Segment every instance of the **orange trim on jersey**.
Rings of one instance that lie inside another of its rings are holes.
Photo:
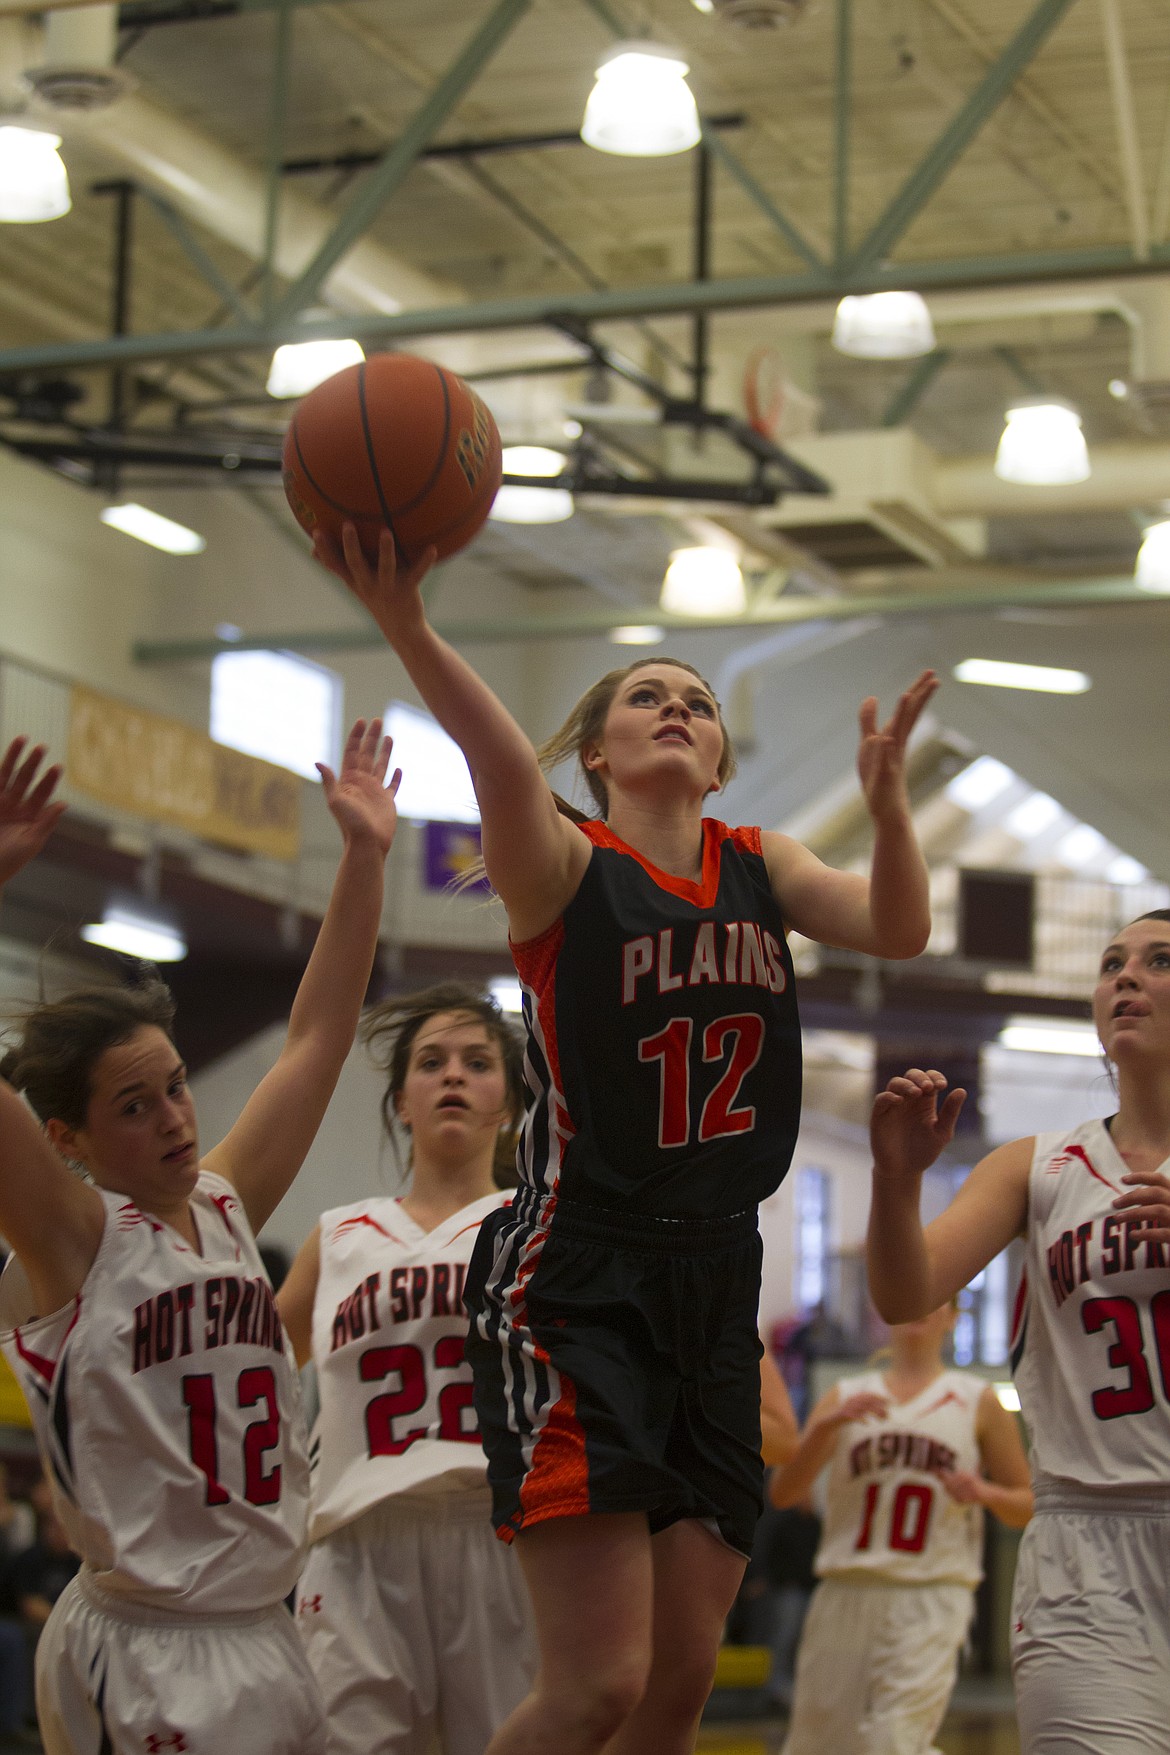
[[[746,851],[760,852],[759,829],[733,830],[717,819],[703,818],[702,823],[703,844],[701,878],[697,881],[683,879],[663,871],[615,834],[603,822],[589,822],[581,825],[582,831],[593,844],[625,854],[637,862],[657,886],[680,899],[700,908],[713,907],[718,892],[722,844],[729,839]],[[755,844],[750,839],[754,834]]]
[[[564,924],[562,916],[536,938],[511,947],[514,964],[522,984],[534,995],[536,1003],[535,1040],[547,1063],[549,1082],[546,1105],[551,1098],[552,1114],[548,1116],[548,1163],[554,1174],[552,1188],[556,1186],[563,1155],[564,1142],[572,1138],[577,1131],[564,1100],[556,1022],[556,999],[555,976],[556,964],[564,942]]]
[[[570,1378],[560,1375],[560,1396],[548,1413],[534,1447],[532,1464],[520,1488],[521,1527],[556,1517],[583,1515],[589,1513],[588,1469],[584,1430],[576,1416],[576,1386]],[[548,1353],[536,1343],[535,1356],[547,1365]]]

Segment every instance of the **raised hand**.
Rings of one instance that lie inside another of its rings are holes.
[[[392,645],[426,622],[420,589],[421,582],[437,558],[435,549],[429,546],[413,564],[400,568],[393,536],[387,528],[381,532],[376,563],[370,561],[361,545],[356,526],[349,522],[343,526],[341,546],[329,533],[319,528],[314,536],[313,557],[343,581],[374,618]]]
[[[388,786],[386,781],[392,750],[392,739],[382,737],[382,720],[356,721],[347,738],[338,777],[324,764],[316,764],[321,777],[327,804],[348,844],[364,841],[372,842],[385,857],[393,840],[397,824],[396,795],[401,779],[401,770],[395,770]]]
[[[888,722],[879,730],[877,722],[878,703],[876,697],[865,698],[859,712],[860,739],[858,753],[858,773],[867,806],[874,820],[908,811],[909,803],[905,777],[905,753],[909,735],[925,707],[939,687],[939,680],[933,671],[926,669],[901,696]]]
[[[50,802],[62,772],[61,766],[55,763],[38,776],[38,769],[46,754],[45,746],[37,744],[25,755],[27,739],[21,736],[12,740],[0,761],[0,885],[4,884],[40,852],[66,807],[62,802]]]
[[[1170,1243],[1170,1179],[1160,1171],[1129,1171],[1121,1178],[1127,1190],[1113,1202],[1114,1208],[1123,1211],[1127,1220],[1140,1222],[1143,1238],[1148,1242]]]
[[[915,1069],[895,1078],[876,1096],[871,1116],[870,1132],[875,1168],[896,1174],[921,1176],[953,1138],[958,1117],[966,1097],[965,1089],[956,1088],[939,1104],[947,1082],[940,1072]]]

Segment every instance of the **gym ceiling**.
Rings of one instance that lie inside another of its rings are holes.
[[[886,699],[925,662],[949,677],[919,764],[918,797],[926,803],[970,756],[991,752],[1162,878],[1170,877],[1170,788],[1166,759],[1167,602],[1132,585],[1140,534],[1170,499],[1170,8],[1160,0],[721,0],[705,13],[688,0],[289,0],[130,0],[112,13],[0,1],[0,111],[62,134],[75,205],[63,220],[0,228],[0,442],[95,494],[250,496],[272,520],[274,555],[296,538],[275,466],[288,409],[263,390],[274,344],[323,332],[429,353],[478,382],[509,440],[563,445],[580,492],[573,521],[547,528],[495,524],[439,577],[434,610],[467,645],[521,645],[546,678],[606,667],[608,626],[658,618],[657,591],[670,550],[716,533],[738,543],[750,586],[748,611],[715,627],[671,629],[671,645],[732,688],[748,755],[730,807],[740,819],[798,825],[830,858],[853,854],[857,828],[848,790],[856,700],[874,688]],[[667,159],[613,158],[576,138],[598,62],[631,39],[681,49],[705,127],[702,147]],[[1067,399],[1081,414],[1094,474],[1078,487],[1020,488],[992,474],[1005,408],[1029,395]],[[911,287],[929,300],[937,346],[918,360],[864,361],[835,352],[829,336],[840,296]],[[1063,700],[950,683],[952,664],[972,655],[1068,665],[1092,673],[1089,693]],[[326,587],[316,628],[289,638],[276,583],[243,634],[333,658],[369,643],[360,618]],[[195,606],[174,641],[143,638],[142,664],[204,666],[217,641]],[[560,689],[533,689],[533,730],[547,731]],[[962,856],[962,837],[948,818],[946,856]]]

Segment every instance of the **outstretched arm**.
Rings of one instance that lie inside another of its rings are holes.
[[[488,876],[507,909],[513,938],[519,941],[538,935],[558,917],[580,884],[591,846],[575,827],[559,815],[530,740],[481,678],[427,622],[419,587],[435,555],[430,549],[414,567],[398,572],[393,537],[383,531],[376,569],[365,557],[354,526],[345,525],[341,551],[323,532],[316,537],[315,556],[348,585],[374,618],[436,719],[464,752],[481,809],[483,853]]]
[[[103,1203],[95,1190],[72,1173],[48,1141],[27,1105],[10,1086],[0,1079],[0,1229],[25,1268],[40,1315],[62,1308],[81,1288],[100,1243],[104,1221]],[[58,764],[38,773],[46,752],[42,744],[27,750],[27,738],[16,737],[0,759],[0,887],[31,861],[44,845],[66,807],[51,798],[62,771]]]
[[[339,778],[320,768],[327,803],[343,834],[343,850],[326,915],[293,1004],[286,1041],[278,1061],[256,1089],[230,1133],[205,1158],[204,1167],[234,1183],[253,1229],[259,1231],[289,1187],[314,1139],[351,1046],[373,964],[382,912],[384,865],[396,828],[395,794],[399,776],[385,786],[391,745],[381,737],[381,720],[357,721],[347,740]]]
[[[976,1503],[990,1511],[1009,1527],[1022,1528],[1032,1516],[1033,1500],[1029,1467],[1016,1419],[999,1401],[994,1389],[989,1385],[982,1393],[977,1413],[976,1432],[983,1474],[961,1471],[944,1472],[941,1478],[948,1493],[959,1503]]]
[[[1027,1186],[1033,1142],[1022,1139],[996,1149],[976,1165],[945,1212],[924,1230],[919,1217],[921,1178],[952,1138],[966,1092],[957,1089],[942,1099],[947,1083],[940,1072],[913,1069],[892,1081],[875,1099],[870,1125],[874,1162],[867,1248],[870,1291],[878,1311],[889,1324],[917,1320],[934,1311],[955,1294],[1022,1231],[1027,1217]]]
[[[819,1401],[810,1415],[795,1451],[787,1463],[773,1472],[769,1486],[771,1504],[782,1508],[797,1504],[805,1498],[819,1474],[832,1458],[840,1432],[844,1426],[871,1416],[883,1418],[888,1410],[888,1401],[876,1394],[864,1391],[842,1400],[839,1387],[834,1384]]]
[[[928,871],[914,832],[905,777],[906,746],[911,730],[939,685],[934,673],[926,670],[900,698],[886,726],[878,728],[876,698],[870,697],[861,705],[858,774],[875,830],[870,877],[834,870],[790,837],[767,832],[761,840],[773,890],[791,928],[819,942],[895,960],[913,957],[925,950],[930,930]]]

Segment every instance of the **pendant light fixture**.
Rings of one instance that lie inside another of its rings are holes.
[[[582,141],[599,151],[626,156],[665,156],[688,150],[700,142],[701,128],[694,97],[686,82],[687,62],[676,53],[651,42],[623,44],[601,63],[596,72],[596,82],[587,103],[581,130]]]

